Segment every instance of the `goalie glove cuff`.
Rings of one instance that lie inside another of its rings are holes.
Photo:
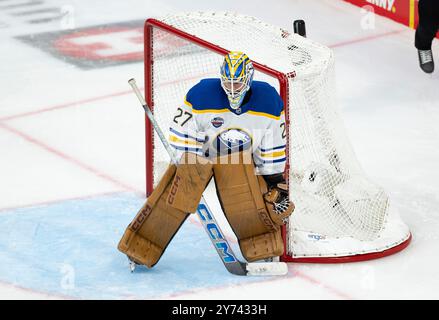
[[[277,184],[281,183],[285,183],[285,179],[283,175],[283,173],[276,173],[278,174],[267,175],[263,175],[263,177],[269,189],[270,189],[277,186]]]

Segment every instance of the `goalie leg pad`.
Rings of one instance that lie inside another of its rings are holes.
[[[280,232],[280,225],[273,221],[267,209],[263,196],[267,191],[267,186],[263,178],[255,175],[255,171],[253,163],[241,152],[238,163],[232,163],[226,159],[222,159],[229,156],[221,157],[213,167],[216,186],[219,199],[224,212],[231,226],[239,241],[241,250],[245,258],[250,262],[270,257],[282,255],[284,248],[283,241]],[[244,163],[243,159],[246,159],[249,163]],[[235,154],[233,160],[237,159]]]
[[[185,212],[192,213],[196,211],[202,195],[213,174],[212,169],[212,163],[205,158],[192,153],[184,153],[178,166],[167,200],[170,205],[175,208]]]
[[[275,231],[266,233],[260,235],[247,238],[240,241],[240,247],[242,252],[245,252],[245,256],[247,260],[251,262],[275,256],[281,256],[284,252],[284,248],[283,241],[280,229]]]
[[[136,263],[145,265],[150,268],[154,266],[159,260],[171,240],[185,220],[189,214],[181,210],[174,208],[166,202],[171,189],[171,183],[176,171],[176,166],[170,165],[158,185],[134,219],[127,228],[123,236],[118,245],[118,249],[125,254]]]

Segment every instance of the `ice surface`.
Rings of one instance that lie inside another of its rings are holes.
[[[25,42],[17,37],[33,35],[36,42],[40,33],[60,31],[65,27],[63,20],[29,24],[32,17],[13,15],[21,9],[7,9],[19,0],[3,0],[0,8],[0,298],[16,297],[34,299],[57,298],[214,298],[243,299],[256,298],[403,299],[438,298],[439,276],[437,268],[439,217],[439,150],[439,72],[427,76],[419,68],[414,43],[414,30],[376,16],[374,29],[362,29],[364,14],[361,9],[341,1],[281,0],[267,6],[266,1],[224,1],[212,3],[198,0],[189,2],[137,0],[63,1],[44,0],[47,4],[71,13],[75,28],[130,21],[141,21],[148,17],[179,11],[204,10],[230,10],[254,16],[290,30],[294,19],[305,19],[308,37],[332,47],[335,53],[338,96],[348,133],[361,164],[371,179],[384,187],[413,233],[413,241],[407,249],[396,255],[379,260],[345,265],[290,265],[287,277],[250,279],[228,275],[196,219],[190,218],[155,269],[129,273],[125,257],[117,251],[116,245],[125,227],[142,203],[144,188],[144,165],[143,112],[126,81],[135,76],[140,87],[143,83],[143,63],[139,62],[96,68],[82,69],[41,49],[44,43]],[[205,197],[218,207],[211,185]],[[434,40],[434,57],[439,61],[439,41]],[[187,248],[195,257],[184,254]]]

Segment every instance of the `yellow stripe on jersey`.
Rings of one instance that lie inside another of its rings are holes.
[[[220,113],[231,112],[230,110],[226,108],[222,109],[203,109],[205,110],[196,109],[192,108],[192,112],[196,114],[215,113]],[[284,111],[282,111],[280,116],[276,116],[268,113],[260,112],[250,110],[242,114],[248,113],[252,115],[261,116],[267,117],[272,119],[279,120],[284,113]],[[192,107],[192,106],[188,101],[188,106]]]
[[[190,107],[192,107],[192,104],[191,103],[187,101],[186,96],[185,96],[184,100],[184,104]]]
[[[202,110],[192,109],[192,112],[197,114],[212,113],[221,113],[230,112],[230,110],[228,109],[208,109]]]
[[[197,142],[192,140],[184,140],[177,137],[173,135],[170,135],[169,140],[172,142],[181,143],[187,145],[193,145],[202,146],[202,143]]]
[[[285,150],[284,151],[280,151],[268,153],[261,153],[260,156],[265,158],[269,157],[272,158],[276,157],[285,156],[286,153]]]
[[[280,120],[280,116],[276,116],[274,115],[262,112],[258,112],[249,110],[249,111],[246,112],[252,115],[261,116],[262,116],[277,120]]]

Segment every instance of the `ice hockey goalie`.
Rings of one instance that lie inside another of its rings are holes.
[[[280,229],[295,208],[288,196],[288,192],[283,173],[286,161],[286,130],[283,109],[283,103],[277,91],[267,83],[253,80],[254,69],[249,57],[241,52],[230,52],[225,57],[221,66],[219,79],[203,79],[188,91],[183,103],[177,109],[172,122],[169,139],[170,144],[176,151],[180,160],[179,165],[170,165],[151,195],[128,227],[119,243],[118,249],[136,263],[152,267],[157,263],[171,240],[189,214],[195,212],[203,192],[210,180],[214,178],[218,196],[224,213],[239,241],[241,252],[247,260],[251,262],[281,255],[285,251]]]

